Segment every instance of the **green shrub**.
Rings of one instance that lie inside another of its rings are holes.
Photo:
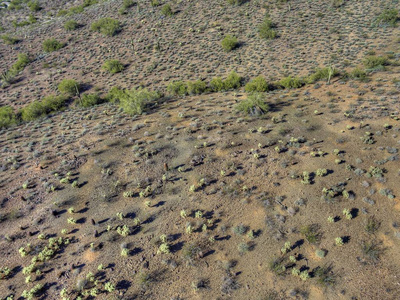
[[[102,68],[111,73],[112,74],[118,73],[123,71],[124,70],[124,66],[123,65],[120,61],[116,60],[108,60],[103,64]]]
[[[223,79],[219,77],[214,77],[210,82],[210,86],[212,91],[216,92],[223,91],[225,89],[225,85]]]
[[[331,67],[319,68],[317,68],[314,73],[309,76],[308,78],[308,82],[310,83],[314,83],[321,80],[326,80],[330,81],[330,79],[340,74],[338,70],[333,67],[329,66]]]
[[[125,9],[127,9],[132,7],[136,4],[132,1],[134,0],[124,0],[123,2],[123,6],[121,6]]]
[[[7,35],[2,35],[1,38],[4,42],[4,43],[9,45],[13,45],[19,42],[20,40],[17,38]]]
[[[31,61],[28,55],[24,53],[20,53],[19,52],[17,61],[12,65],[11,70],[17,73],[23,71],[24,69],[30,62]]]
[[[151,2],[150,2],[152,7],[156,7],[160,5],[160,4],[159,0],[151,0]]]
[[[356,68],[352,70],[350,74],[350,78],[355,79],[362,81],[366,81],[368,79],[366,71],[359,68]]]
[[[82,107],[89,107],[97,105],[102,103],[105,101],[99,95],[95,94],[83,94],[79,101],[78,100],[78,105]]]
[[[228,76],[224,82],[224,86],[225,90],[236,89],[240,88],[242,79],[235,71],[232,71]]]
[[[44,51],[48,53],[51,52],[58,50],[64,47],[64,44],[60,42],[53,38],[51,38],[45,40],[42,45]]]
[[[227,35],[221,42],[222,48],[226,51],[228,52],[233,50],[234,49],[238,46],[238,42],[237,38],[231,35]]]
[[[58,111],[64,108],[66,104],[66,98],[62,96],[49,96],[40,101],[35,101],[21,109],[21,116],[23,121],[31,121],[44,116],[52,112]]]
[[[36,12],[42,9],[42,8],[39,3],[38,1],[30,1],[29,3],[28,1],[28,6],[31,11]]]
[[[8,8],[10,10],[19,10],[23,8],[22,5],[23,1],[21,0],[12,0],[9,5]]]
[[[246,2],[246,0],[227,0],[227,2],[228,4],[233,6],[236,5],[238,6]]]
[[[303,86],[304,84],[303,80],[297,77],[291,78],[293,77],[289,76],[284,78],[279,81],[279,85],[280,85],[285,88],[289,89],[294,88],[298,88]]]
[[[258,32],[259,30],[259,36],[263,39],[273,39],[277,37],[277,34],[275,30],[274,31],[274,26],[270,19],[269,18],[265,18],[263,22],[259,25]]]
[[[374,69],[380,67],[382,68],[383,67],[390,64],[387,58],[386,57],[378,56],[367,56],[363,61],[364,66],[369,69]]]
[[[142,88],[136,89],[127,90],[127,89],[122,90],[118,88],[114,87],[110,91],[107,97],[111,102],[117,102],[124,112],[130,115],[141,114],[145,111],[146,107],[154,101],[160,98],[162,96],[156,92],[152,92]]]
[[[392,26],[395,27],[400,18],[399,17],[399,11],[396,9],[389,9],[385,10],[378,16],[377,21],[379,23],[387,24]]]
[[[78,22],[74,20],[71,20],[67,21],[64,25],[64,29],[68,31],[71,31],[77,29],[79,26]]]
[[[251,81],[245,85],[245,91],[249,93],[254,92],[264,92],[268,91],[269,87],[269,86],[266,80],[263,76],[258,76]]]
[[[74,96],[79,94],[79,87],[80,89],[79,83],[72,79],[63,79],[58,85],[58,90],[63,94],[70,96]]]
[[[77,5],[79,6],[71,7],[69,11],[69,12],[66,13],[69,15],[71,15],[81,13],[84,11],[84,6],[82,5]]]
[[[107,36],[113,36],[117,34],[121,29],[121,26],[119,21],[111,18],[103,18],[96,21],[91,24],[91,30],[99,32]]]
[[[337,8],[341,7],[344,3],[344,0],[332,0],[331,3],[332,7]]]
[[[58,10],[57,16],[64,16],[68,14],[69,13],[68,10],[63,9],[59,11]]]
[[[0,128],[6,128],[11,126],[15,124],[16,122],[16,118],[14,110],[9,106],[1,106],[0,109]]]
[[[174,11],[173,13],[171,6],[169,4],[165,4],[161,9],[161,13],[165,16],[172,16],[174,15]]]
[[[174,81],[168,84],[167,91],[171,94],[178,96],[183,96],[188,94],[187,87],[186,83],[182,81]]]
[[[256,116],[263,114],[269,111],[269,105],[265,102],[265,98],[263,94],[259,93],[253,93],[246,98],[248,99],[243,100],[237,105],[236,109],[245,113],[249,115]]]
[[[198,81],[188,81],[186,85],[187,85],[187,92],[191,95],[197,95],[202,93],[206,90],[207,86],[207,85],[204,81],[200,80],[196,80]]]
[[[83,5],[82,3],[83,7],[87,7],[98,3],[98,1],[96,0],[84,0]]]
[[[15,78],[16,72],[8,70],[9,71],[2,72],[0,75],[1,80],[3,89],[4,88],[10,86],[11,84],[15,82]]]

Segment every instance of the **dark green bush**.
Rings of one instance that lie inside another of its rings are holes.
[[[64,29],[68,31],[71,31],[77,29],[79,26],[78,22],[74,20],[71,20],[67,21],[64,25]]]
[[[64,47],[64,44],[60,42],[53,38],[51,38],[45,40],[42,45],[44,51],[48,53],[51,52],[58,50]]]
[[[284,78],[279,81],[279,85],[280,85],[285,88],[289,89],[302,87],[304,85],[304,81],[301,79],[297,77],[293,77],[293,78],[290,76]]]
[[[228,4],[233,6],[236,5],[238,6],[246,2],[246,0],[227,0],[227,2]]]
[[[350,74],[350,78],[355,79],[362,81],[366,81],[368,79],[366,71],[359,68],[356,68],[352,70]]]
[[[138,89],[133,89],[129,90],[125,89],[120,89],[116,87],[112,88],[107,96],[108,101],[119,103],[119,105],[124,111],[126,113],[130,115],[141,114],[146,110],[147,106],[153,102],[161,97],[160,93],[148,91],[149,90],[140,88]]]
[[[63,79],[58,85],[58,90],[63,94],[70,96],[75,96],[79,94],[79,92],[80,86],[78,82],[72,79]]]
[[[97,105],[102,103],[105,101],[99,95],[95,94],[83,94],[79,101],[78,99],[78,105],[82,107],[89,107]]]
[[[224,86],[225,90],[237,89],[241,87],[242,78],[234,71],[232,71],[228,76],[224,82]]]
[[[223,79],[219,77],[214,77],[210,82],[210,86],[212,91],[216,92],[223,91],[225,89],[225,85]]]
[[[248,95],[247,99],[243,100],[237,105],[236,109],[245,113],[249,115],[256,116],[261,115],[269,111],[269,106],[265,101],[265,97],[263,94],[259,93],[254,93],[250,95]]]
[[[1,106],[0,109],[0,128],[6,128],[11,126],[15,124],[16,122],[16,118],[14,110],[9,106]]]
[[[399,17],[399,11],[396,9],[389,9],[385,10],[378,16],[377,21],[379,23],[387,24],[392,26],[395,27],[400,18]]]
[[[23,8],[22,5],[23,1],[21,0],[12,0],[9,5],[8,8],[10,10],[19,10]]]
[[[83,7],[88,7],[92,5],[96,4],[99,2],[96,0],[84,0],[83,5],[82,3]]]
[[[4,43],[9,45],[13,45],[19,42],[20,40],[17,38],[7,35],[2,35],[1,38],[4,42]]]
[[[96,21],[91,24],[91,30],[99,32],[107,36],[113,36],[117,34],[121,29],[121,26],[119,21],[111,18],[103,18]]]
[[[44,116],[52,112],[58,111],[62,109],[66,106],[66,98],[62,96],[49,96],[40,101],[35,101],[21,109],[21,116],[23,121],[31,121]]]
[[[389,65],[389,62],[387,58],[386,57],[378,56],[367,56],[363,61],[364,66],[369,69],[382,68],[387,65]]]
[[[19,52],[17,61],[12,65],[11,70],[17,73],[22,71],[30,62],[31,61],[28,55],[24,53],[20,53]]]
[[[165,16],[172,16],[174,15],[174,11],[173,13],[171,6],[169,4],[165,4],[161,9],[161,13]]]
[[[31,11],[36,12],[42,9],[42,8],[39,3],[38,1],[30,1],[29,3],[28,1],[28,6]]]
[[[187,95],[188,91],[187,90],[187,86],[185,82],[181,81],[174,81],[168,84],[167,91],[171,94],[178,96],[182,96]]]
[[[221,42],[222,48],[226,51],[228,52],[233,50],[234,49],[238,46],[238,42],[237,38],[231,35],[228,35],[224,37],[224,38]]]
[[[201,94],[206,91],[207,85],[204,81],[200,80],[196,80],[198,81],[188,81],[187,84],[187,92],[191,95],[196,95]]]
[[[268,91],[269,87],[269,86],[266,80],[263,76],[258,76],[245,85],[245,91],[250,93],[253,92],[264,92]]]
[[[120,61],[116,60],[108,60],[103,64],[102,68],[111,73],[112,74],[118,73],[123,71],[124,70],[124,66],[123,65]]]
[[[274,31],[274,26],[270,19],[269,18],[265,18],[263,22],[259,25],[258,32],[259,30],[259,36],[263,39],[273,39],[277,37],[277,34],[275,30]]]
[[[340,73],[338,70],[333,67],[326,67],[324,68],[317,68],[314,73],[311,74],[308,78],[308,82],[310,83],[314,83],[321,80],[326,80],[330,81],[330,79],[334,77],[339,75]]]

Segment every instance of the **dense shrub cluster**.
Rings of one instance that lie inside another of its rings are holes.
[[[304,85],[304,81],[301,78],[288,76],[280,80],[278,83],[281,86],[288,89],[297,88],[299,88],[303,86]]]
[[[29,104],[21,109],[21,117],[23,121],[31,121],[44,116],[52,112],[60,111],[62,109],[66,106],[66,102],[67,98],[62,96],[49,96],[40,101],[35,101]]]
[[[269,85],[266,80],[263,76],[259,76],[248,82],[245,86],[245,91],[250,93],[255,92],[265,92],[269,90]]]
[[[117,20],[110,18],[103,18],[96,21],[91,24],[91,30],[94,31],[99,32],[107,36],[113,36],[120,32],[121,28],[120,22]]]
[[[236,109],[245,113],[249,115],[256,116],[261,115],[269,111],[269,106],[265,101],[265,96],[261,93],[254,93],[249,95],[246,99],[240,102],[236,107]]]
[[[60,42],[53,38],[51,38],[45,40],[42,45],[44,51],[48,53],[51,52],[58,50],[64,47],[64,44]]]
[[[105,102],[105,99],[102,99],[99,95],[95,94],[83,94],[81,98],[79,99],[77,104],[81,107],[85,107],[85,108],[101,104]]]
[[[385,66],[389,65],[389,61],[386,57],[378,56],[367,56],[363,61],[364,66],[368,69],[382,68]]]
[[[79,95],[79,91],[80,87],[79,83],[72,79],[63,79],[58,85],[58,90],[63,94],[69,96],[74,96]]]
[[[1,106],[0,109],[0,128],[6,128],[11,126],[16,123],[16,117],[13,109],[9,106]]]

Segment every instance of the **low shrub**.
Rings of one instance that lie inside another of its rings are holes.
[[[263,94],[259,93],[254,93],[250,95],[248,95],[247,99],[241,101],[236,107],[236,109],[245,113],[252,116],[256,116],[261,115],[269,111],[270,107],[269,106],[265,101],[265,97]]]
[[[9,106],[1,106],[0,109],[0,128],[7,128],[15,124],[16,122],[16,116],[14,110]]]
[[[187,90],[188,94],[192,95],[196,95],[201,94],[206,91],[207,85],[204,81],[200,80],[196,80],[198,81],[189,81],[185,84],[187,85]]]
[[[227,0],[227,3],[230,5],[234,6],[234,5],[238,6],[241,5],[247,1],[245,0]]]
[[[161,13],[165,16],[173,16],[174,14],[174,13],[170,5],[169,4],[165,4],[161,9]]]
[[[40,11],[42,8],[39,3],[38,1],[29,1],[27,5],[28,5],[29,9],[34,12]]]
[[[224,89],[226,90],[237,89],[241,87],[242,78],[234,71],[232,71],[228,76],[224,82]]]
[[[245,86],[245,91],[249,93],[254,92],[265,92],[269,90],[269,86],[266,80],[263,76],[259,76],[248,82]]]
[[[363,61],[364,66],[369,69],[382,68],[387,65],[389,65],[389,62],[387,58],[386,57],[378,56],[367,56]]]
[[[105,102],[98,94],[83,94],[81,98],[78,101],[78,106],[83,107],[89,107],[93,106],[98,105]]]
[[[279,81],[279,85],[280,85],[285,88],[289,89],[302,87],[304,85],[304,81],[301,79],[297,77],[293,77],[289,76],[284,78]]]
[[[45,40],[42,45],[44,51],[48,53],[58,50],[64,47],[64,44],[60,42],[53,38],[51,38]]]
[[[64,25],[64,29],[68,31],[72,31],[78,28],[79,26],[78,22],[74,20],[71,20],[67,21]]]
[[[118,103],[120,107],[124,110],[124,112],[130,115],[141,114],[145,111],[148,106],[154,101],[160,98],[162,96],[157,92],[153,92],[146,89],[141,88],[128,90],[129,89],[120,89],[116,87],[112,88],[107,96],[108,100],[112,102]]]
[[[24,53],[20,53],[19,52],[17,61],[12,65],[11,70],[12,71],[16,73],[23,71],[24,69],[30,62],[31,61],[28,55]]]
[[[223,91],[225,89],[225,85],[224,82],[221,77],[214,77],[210,82],[210,87],[212,91],[216,92]]]
[[[269,18],[265,18],[261,24],[260,23],[258,30],[259,32],[259,36],[263,39],[275,39],[277,36],[277,34],[275,30],[274,31],[274,26],[270,19]]]
[[[91,30],[94,31],[99,32],[107,36],[113,36],[120,32],[121,28],[120,22],[117,20],[110,18],[103,18],[96,21],[91,24]]]
[[[63,79],[58,85],[58,90],[63,94],[70,96],[74,96],[79,94],[79,91],[80,87],[78,82],[72,79]]]
[[[237,38],[231,35],[227,35],[221,42],[222,48],[227,52],[231,51],[237,47],[238,46],[238,42]]]
[[[188,94],[187,87],[186,83],[182,81],[174,81],[168,84],[167,91],[171,94],[172,94],[176,96],[183,96]]]
[[[40,101],[35,101],[29,104],[21,109],[21,116],[23,121],[31,121],[44,116],[52,112],[55,112],[61,110],[66,106],[66,102],[67,98],[60,96],[49,96]]]
[[[13,45],[19,42],[20,40],[17,38],[13,37],[9,35],[2,35],[1,38],[4,42],[4,43],[9,45]]]
[[[321,80],[326,80],[330,83],[330,79],[334,77],[339,75],[340,73],[337,69],[331,66],[329,67],[321,68],[317,68],[314,73],[311,74],[308,78],[308,82],[310,83],[314,83]]]
[[[109,73],[113,74],[121,72],[124,70],[124,66],[123,65],[120,61],[116,60],[108,60],[103,64],[102,68],[109,72]]]
[[[99,2],[96,0],[84,0],[83,5],[82,3],[83,7],[88,7],[92,5],[96,4]]]
[[[368,79],[366,71],[359,68],[356,68],[352,70],[349,75],[350,75],[350,78],[355,79],[362,81],[366,81]]]
[[[399,11],[396,9],[386,9],[388,10],[384,10],[379,16],[378,15],[377,22],[381,24],[387,24],[392,26],[395,27],[397,23],[400,19],[399,15]]]

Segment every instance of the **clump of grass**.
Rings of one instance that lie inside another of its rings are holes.
[[[356,68],[352,70],[349,75],[350,75],[350,78],[362,81],[366,81],[368,79],[366,71],[359,68]]]
[[[124,66],[123,65],[120,61],[113,59],[112,60],[108,60],[103,64],[102,68],[108,71],[109,73],[113,74],[121,72],[124,70]]]
[[[238,45],[238,41],[236,37],[231,35],[226,35],[222,41],[221,40],[221,45],[223,49],[227,52],[229,52],[235,49]]]
[[[63,94],[70,96],[74,96],[79,95],[79,92],[80,86],[78,82],[72,79],[63,79],[58,85],[58,90]]]
[[[6,34],[7,35],[2,35],[1,38],[5,44],[9,45],[13,45],[19,42],[20,40],[18,38],[14,37],[11,36]]]
[[[142,114],[151,103],[160,98],[161,98],[161,94],[157,92],[153,92],[146,89],[140,88],[136,89],[134,88],[130,90],[124,89],[120,89],[114,86],[110,91],[107,97],[111,102],[115,102],[119,104],[119,106],[123,109],[125,113],[130,114],[128,115]]]
[[[394,8],[395,9],[387,9],[382,12],[377,18],[377,23],[382,24],[387,24],[394,27],[396,26],[398,21],[400,20],[399,16],[399,12],[398,10]]]
[[[245,86],[245,91],[249,93],[254,92],[265,92],[269,90],[269,86],[266,80],[263,76],[259,76],[248,82]]]
[[[365,222],[365,226],[364,227],[365,231],[371,234],[373,234],[378,230],[380,226],[380,222],[373,216],[369,216],[366,220]]]
[[[365,242],[367,241],[362,241],[361,245],[361,249],[364,256],[369,260],[374,263],[378,262],[380,259],[380,257],[383,253],[385,249],[384,250],[381,246],[381,243],[379,243],[375,241]]]
[[[323,68],[317,68],[313,74],[312,74],[308,77],[308,81],[311,83],[314,83],[321,80],[327,80],[329,84],[330,82],[330,80],[334,77],[339,75],[340,73],[338,70],[331,66]]]
[[[78,22],[74,20],[71,20],[67,21],[64,25],[64,29],[68,31],[72,31],[77,29],[79,26]]]
[[[201,258],[203,255],[203,251],[201,247],[199,245],[195,244],[185,244],[183,248],[182,249],[182,255],[184,260],[188,263],[192,263],[197,259]]]
[[[293,77],[289,76],[284,78],[283,78],[279,81],[279,85],[283,87],[288,89],[299,88],[303,86],[304,85],[304,81],[301,79],[297,77]]]
[[[261,24],[260,24],[258,29],[259,35],[262,39],[275,39],[277,36],[277,34],[273,27],[275,27],[271,20],[267,17],[266,17]]]
[[[335,285],[336,281],[336,276],[332,270],[333,269],[332,265],[324,265],[326,266],[316,268],[314,271],[314,275],[317,279],[317,282],[322,285],[326,287]]]
[[[104,35],[109,36],[113,36],[120,32],[121,28],[120,22],[117,20],[110,18],[103,18],[96,21],[91,24],[91,30],[94,31],[102,33]]]
[[[42,45],[44,51],[48,53],[58,50],[64,47],[65,44],[60,42],[53,38],[51,38],[45,40]]]
[[[58,111],[62,109],[66,106],[66,102],[67,98],[60,96],[49,96],[40,101],[35,101],[21,109],[21,116],[23,121],[31,121],[44,116],[52,112]]]
[[[315,244],[319,242],[321,238],[321,234],[317,225],[314,224],[312,225],[303,226],[300,230],[300,234],[301,232],[305,237],[308,242],[312,244]]]
[[[275,274],[279,276],[284,276],[286,275],[287,267],[285,263],[285,257],[274,258],[270,263],[269,261],[269,269]]]
[[[364,66],[369,69],[384,68],[384,66],[390,65],[388,60],[386,57],[378,56],[367,56],[363,61]]]
[[[253,93],[255,94],[248,95],[247,99],[243,100],[237,105],[236,109],[245,113],[252,116],[256,116],[264,114],[269,111],[269,106],[265,101],[265,97],[263,94],[259,93]]]
[[[7,128],[15,124],[16,124],[16,116],[14,111],[12,107],[8,106],[1,106],[0,109],[0,128]]]
[[[169,17],[174,15],[174,13],[170,5],[171,4],[165,4],[161,9],[161,13],[165,16]]]

